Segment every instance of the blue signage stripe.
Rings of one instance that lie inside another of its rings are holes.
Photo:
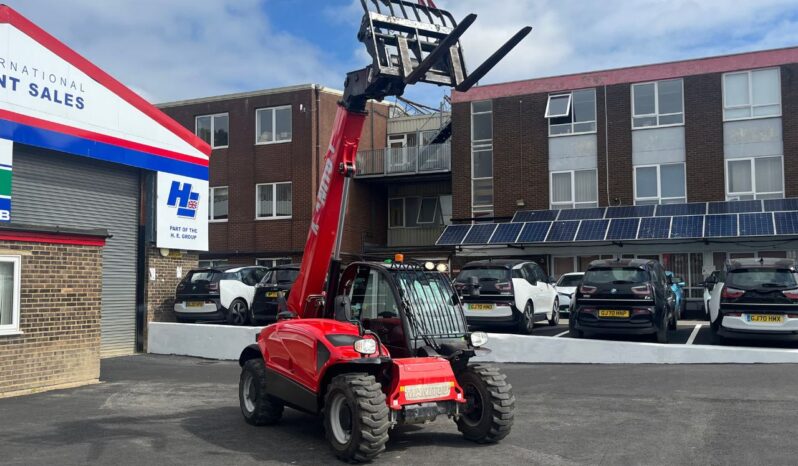
[[[208,180],[208,167],[163,157],[144,152],[77,137],[49,130],[0,119],[0,138],[9,139],[19,143],[55,150],[106,161],[156,171],[166,172],[202,180]]]

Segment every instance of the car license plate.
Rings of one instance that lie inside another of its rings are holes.
[[[494,305],[492,304],[468,304],[468,310],[477,311],[490,311],[494,309]]]
[[[598,315],[600,317],[617,318],[628,318],[631,313],[627,310],[599,310]]]
[[[204,302],[198,301],[189,301],[185,303],[186,307],[196,308],[201,307],[204,305]]]
[[[784,322],[784,315],[764,314],[747,314],[747,320],[750,322],[770,324],[779,324]]]
[[[274,298],[278,297],[278,292],[274,291],[268,291],[270,292],[266,292],[266,297],[273,298]]]

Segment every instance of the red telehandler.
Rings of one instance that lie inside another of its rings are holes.
[[[424,82],[467,91],[492,68],[530,32],[531,28],[523,28],[470,75],[466,73],[459,38],[477,17],[472,13],[458,24],[449,12],[436,8],[433,1],[381,0],[360,0],[365,11],[358,37],[374,60],[369,67],[348,73],[323,167],[301,269],[278,322],[261,330],[256,343],[244,349],[239,360],[242,370],[239,387],[240,406],[247,423],[264,426],[278,422],[285,406],[322,416],[326,436],[336,456],[345,461],[369,461],[384,451],[390,429],[399,424],[426,423],[443,414],[453,419],[466,439],[480,443],[498,442],[509,433],[513,422],[515,400],[511,387],[496,367],[469,363],[488,338],[482,332],[469,333],[460,300],[446,275],[428,267],[395,261],[391,263],[354,262],[341,271],[340,248],[350,180],[356,172],[355,160],[368,101],[402,95],[407,85]],[[448,127],[436,141],[448,136]]]

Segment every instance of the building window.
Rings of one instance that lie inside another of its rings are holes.
[[[227,112],[221,114],[198,116],[195,119],[195,134],[209,144],[213,149],[224,148],[228,147],[229,141],[229,120]]]
[[[472,210],[472,216],[477,217],[493,217],[493,152],[492,101],[472,102]]]
[[[635,167],[635,205],[686,203],[685,166],[684,162],[676,164],[667,164]]]
[[[409,197],[405,198],[394,198],[389,200],[389,228],[410,228],[432,226],[438,226],[443,224],[441,201],[440,197]]]
[[[271,267],[275,267],[279,265],[284,265],[291,264],[292,262],[291,258],[287,257],[281,257],[277,258],[257,258],[255,262],[257,266]]]
[[[675,79],[648,83],[634,84],[632,88],[633,111],[632,120],[634,129],[653,127],[680,125],[684,124],[683,79]]]
[[[592,133],[596,131],[596,94],[595,89],[586,89],[565,94],[549,95],[545,116],[549,121],[549,135],[553,136],[586,133]]]
[[[20,319],[20,256],[0,256],[0,335],[16,334],[19,333]]]
[[[730,73],[723,74],[723,91],[724,121],[752,118],[772,117],[781,115],[781,95],[780,72],[778,68]]]
[[[210,192],[209,221],[227,221],[228,217],[228,187],[214,187],[210,188]]]
[[[281,219],[290,218],[292,215],[292,186],[291,182],[286,182],[282,183],[269,183],[256,185],[256,219],[273,219],[277,218]]]
[[[198,263],[198,267],[202,269],[203,268],[214,268],[228,265],[229,261],[228,259],[214,259],[210,260],[200,260]]]
[[[763,157],[727,160],[727,200],[771,199],[784,197],[783,171],[782,156]]]
[[[551,172],[551,209],[564,209],[598,207],[597,199],[598,195],[597,188],[597,172],[595,169],[586,170],[555,172]]]
[[[256,144],[264,144],[288,142],[292,141],[292,108],[290,105],[281,107],[265,108],[256,110]]]

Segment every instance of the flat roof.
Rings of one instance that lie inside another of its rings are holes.
[[[770,67],[790,63],[798,63],[798,47],[784,48],[677,61],[563,75],[500,83],[474,87],[466,93],[452,91],[452,103],[467,102],[513,96],[564,91],[626,83],[644,82],[689,76]]]

